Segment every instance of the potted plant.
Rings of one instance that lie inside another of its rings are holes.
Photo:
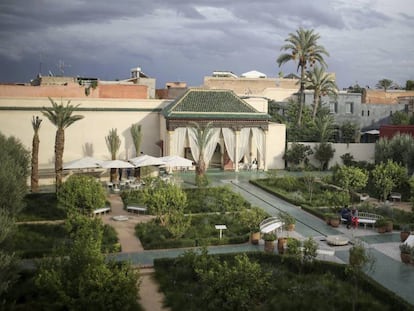
[[[279,237],[278,239],[277,250],[278,248],[278,253],[280,254],[284,254],[285,250],[287,247],[287,242],[288,238],[286,237]]]
[[[279,215],[280,218],[284,224],[285,227],[287,231],[293,231],[295,230],[295,226],[296,220],[293,216],[288,213],[284,212],[280,212]]]
[[[387,218],[386,221],[386,232],[392,232],[393,230],[393,223],[392,219]]]
[[[375,224],[377,228],[377,232],[380,233],[385,233],[387,228],[387,219],[383,218],[381,218],[377,220]]]
[[[260,232],[260,228],[259,226],[261,221],[266,218],[266,213],[261,209],[257,207],[252,207],[252,208],[244,210],[240,215],[240,219],[241,223],[249,229],[250,235],[250,242],[253,244],[258,244],[259,241],[261,236]]]
[[[413,248],[406,243],[403,243],[399,245],[400,251],[400,257],[402,262],[405,263],[410,263],[411,261],[412,254]]]
[[[401,226],[400,238],[401,242],[405,242],[405,241],[409,236],[411,233],[410,226],[407,224],[405,224]]]
[[[264,248],[265,252],[274,252],[275,246],[275,241],[277,238],[276,234],[274,233],[266,233],[263,235],[264,243],[265,241]]]
[[[331,213],[329,217],[329,224],[333,227],[339,227],[339,226],[341,222],[341,218],[339,214]]]

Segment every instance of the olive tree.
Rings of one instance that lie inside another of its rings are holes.
[[[152,182],[150,186],[146,186],[143,192],[144,201],[149,211],[156,216],[162,226],[167,226],[169,223],[176,215],[172,215],[178,211],[183,214],[187,203],[187,197],[185,192],[178,186],[169,182],[165,182],[159,179]]]
[[[91,176],[71,175],[62,185],[58,192],[58,201],[61,206],[67,209],[75,209],[83,214],[90,215],[93,210],[104,207],[106,202],[106,198],[105,191],[100,182]]]
[[[397,186],[404,180],[407,178],[407,170],[403,167],[389,159],[386,163],[380,163],[376,165],[372,172],[373,181],[376,189],[381,196],[381,198],[385,201],[393,189]]]
[[[339,167],[334,174],[334,179],[337,185],[344,189],[349,197],[350,199],[352,191],[357,191],[364,188],[367,184],[369,175],[362,169],[357,167],[349,166],[344,166]]]

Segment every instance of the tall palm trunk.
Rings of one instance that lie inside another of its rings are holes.
[[[39,147],[40,141],[39,136],[37,132],[34,135],[32,142],[32,148],[31,169],[31,191],[33,192],[37,192],[39,187],[39,180],[38,159]]]
[[[312,115],[313,120],[315,120],[317,112],[319,107],[320,99],[320,93],[318,89],[315,89],[314,92],[314,105]]]
[[[60,128],[58,128],[56,133],[55,144],[55,161],[56,183],[56,190],[57,190],[61,187],[62,183],[63,175],[63,162],[64,146],[65,140],[64,129]]]
[[[299,66],[301,67],[300,94],[300,102],[298,115],[297,124],[299,126],[301,126],[302,122],[303,106],[304,108],[305,100],[305,70],[304,65]]]
[[[31,168],[31,191],[33,192],[37,192],[39,187],[39,173],[38,164],[40,139],[39,138],[39,131],[41,124],[42,120],[38,116],[36,117],[33,116],[32,121],[32,126],[34,131],[34,135],[32,141],[32,147]]]

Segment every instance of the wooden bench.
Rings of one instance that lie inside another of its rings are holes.
[[[367,224],[371,224],[374,229],[376,221],[384,217],[381,217],[383,216],[372,213],[364,212],[358,212],[358,223],[360,223],[364,224],[364,229],[366,229]],[[341,217],[341,222],[347,222],[347,220]]]
[[[100,208],[95,210],[91,213],[93,213],[93,215],[97,215],[109,213],[111,210],[111,208],[109,207],[103,207],[105,208]]]
[[[128,212],[132,212],[136,213],[135,212],[139,214],[141,212],[146,213],[147,211],[147,207],[143,206],[127,206],[126,209]]]

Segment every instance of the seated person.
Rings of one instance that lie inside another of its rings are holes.
[[[358,228],[358,210],[355,208],[352,209],[351,217],[352,217],[351,219],[352,225],[354,228]]]
[[[350,209],[346,206],[344,206],[341,211],[341,217],[347,221],[347,228],[349,229],[351,225],[352,221],[352,214]]]

